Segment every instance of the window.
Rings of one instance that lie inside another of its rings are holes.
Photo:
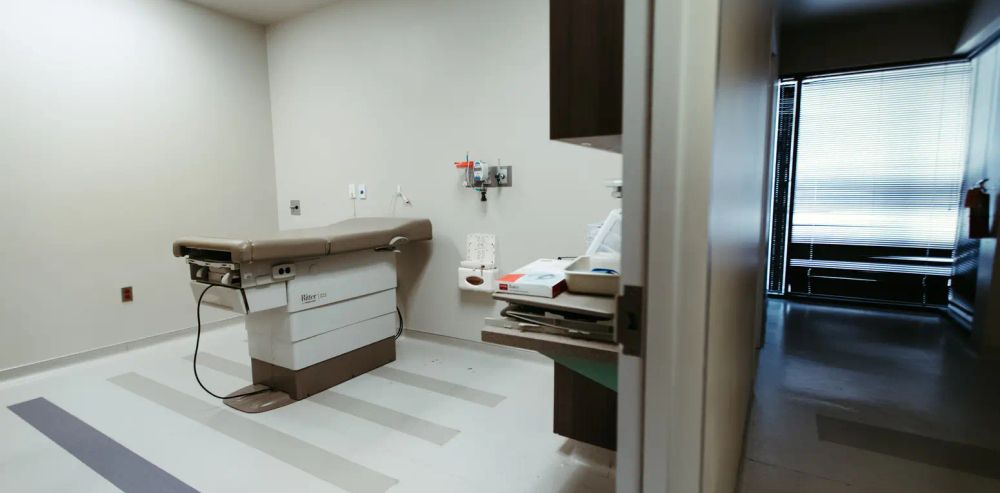
[[[967,148],[971,68],[968,62],[962,62],[805,78],[799,85],[798,123],[794,140],[790,238],[787,243],[784,292],[936,305],[947,304],[959,216],[960,197]]]
[[[793,142],[794,138],[798,83],[794,81],[782,81],[777,88],[777,105],[775,132],[773,172],[771,178],[771,210],[769,216],[769,232],[770,242],[768,246],[769,251],[767,289],[771,293],[782,293],[785,281],[784,277],[786,258],[786,244],[788,237],[788,207],[792,190],[790,186],[792,174],[791,170]]]

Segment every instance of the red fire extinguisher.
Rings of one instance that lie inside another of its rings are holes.
[[[989,208],[990,204],[990,197],[985,188],[985,182],[989,179],[985,179],[979,181],[974,188],[967,191],[965,203],[965,207],[969,209],[970,213],[969,220],[969,238],[981,238],[988,237],[990,233],[989,226],[990,212]]]

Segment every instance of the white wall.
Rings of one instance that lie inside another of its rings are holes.
[[[993,200],[991,226],[996,229],[1000,190],[996,182],[1000,176],[1000,43],[996,43],[982,51],[973,61],[974,67],[973,104],[970,129],[968,161],[965,165],[973,180],[989,179],[986,185]],[[1000,359],[1000,314],[997,310],[997,301],[1000,297],[1000,262],[996,254],[997,240],[995,236],[979,239],[977,275],[971,338],[982,355]],[[970,214],[964,208],[962,214]],[[975,185],[971,180],[968,186]]]
[[[6,276],[0,292],[0,370],[190,327],[196,322],[184,264],[171,256],[171,242],[184,234],[251,235],[277,230],[264,29],[176,0],[33,0],[0,2],[0,194],[1,267]],[[134,285],[136,302],[121,304],[119,288]],[[221,318],[219,312],[206,311],[206,322]]]
[[[956,46],[955,53],[967,53],[975,49],[1000,31],[1000,0],[973,0],[962,32]]]
[[[762,296],[761,251],[766,246],[760,233],[765,205],[764,182],[768,174],[769,123],[772,119],[772,107],[768,105],[774,84],[770,43],[772,2],[768,0],[722,0],[714,126],[709,233],[710,254],[704,442],[703,492],[726,493],[735,492],[756,362],[755,334],[762,320],[759,311]]]
[[[621,177],[621,156],[548,140],[549,75],[548,40],[548,0],[428,0],[414,3],[402,0],[347,0],[267,29],[280,228],[284,229],[324,225],[352,216],[352,205],[346,194],[348,183],[366,183],[369,199],[356,201],[358,216],[387,216],[390,195],[400,183],[413,206],[396,205],[397,215],[430,218],[435,229],[432,243],[408,245],[400,259],[401,302],[409,328],[478,341],[484,318],[500,309],[487,294],[458,291],[456,268],[465,255],[466,234],[480,232],[498,235],[500,268],[506,272],[539,258],[582,254],[585,247],[586,223],[598,222],[620,204],[602,185],[603,179]],[[484,204],[476,193],[461,187],[462,173],[452,163],[464,160],[467,150],[471,157],[514,166],[514,187],[490,192]],[[290,216],[288,206],[289,199],[301,200],[302,216]]]

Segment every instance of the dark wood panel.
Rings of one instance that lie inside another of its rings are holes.
[[[394,336],[354,350],[299,370],[291,370],[252,358],[251,365],[254,384],[262,384],[276,391],[286,392],[293,400],[300,400],[324,391],[374,369],[395,361],[396,357]]]
[[[616,450],[617,400],[617,393],[559,363],[554,363],[554,432],[562,436],[611,450]]]
[[[622,122],[622,68],[624,24],[624,0],[550,0],[550,138],[555,140],[571,138],[621,134]]]

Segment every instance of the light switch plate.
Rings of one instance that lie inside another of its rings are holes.
[[[300,201],[298,200],[292,200],[291,199],[290,204],[291,215],[293,215],[297,216],[301,215]]]

